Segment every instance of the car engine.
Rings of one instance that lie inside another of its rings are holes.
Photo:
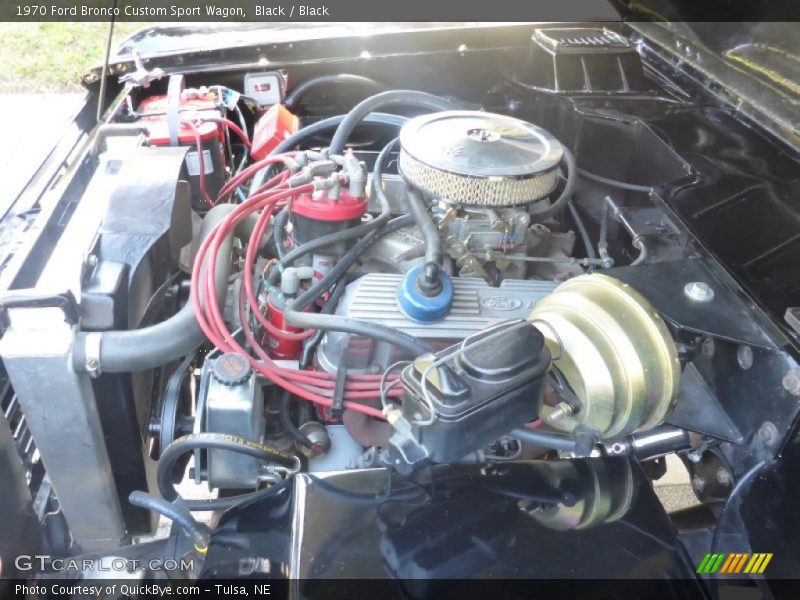
[[[527,509],[540,526],[561,530],[614,522],[631,506],[631,468],[591,461],[618,458],[657,480],[664,472],[664,456],[678,453],[689,471],[696,495],[705,505],[724,501],[750,467],[774,454],[792,430],[800,381],[793,346],[796,335],[775,298],[756,298],[755,258],[710,233],[708,219],[728,219],[728,207],[773,184],[791,161],[626,29],[514,25],[498,33],[425,31],[426,64],[397,37],[367,54],[352,37],[331,57],[312,45],[274,46],[268,68],[258,67],[258,50],[235,65],[144,61],[135,48],[116,65],[107,111],[36,206],[16,211],[14,228],[5,231],[1,352],[6,384],[3,402],[42,529],[55,553],[100,556],[129,552],[132,542],[153,535],[159,515],[173,520],[177,546],[203,560],[224,538],[191,514],[233,515],[298,481],[324,486],[362,474],[350,495],[369,491],[381,472],[408,482],[449,467],[490,470],[506,464],[520,479],[519,464],[529,460],[555,497]],[[459,570],[425,568],[416,548],[388,522],[379,545],[386,565],[398,576],[461,577]],[[181,497],[187,481],[208,486],[203,499]],[[780,240],[756,253],[775,258]],[[768,413],[747,406],[760,393]],[[496,531],[483,544],[507,543]],[[583,478],[597,485],[563,486]]]

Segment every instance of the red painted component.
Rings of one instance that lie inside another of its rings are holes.
[[[292,213],[314,220],[331,222],[350,221],[358,219],[366,213],[368,201],[366,197],[354,197],[349,194],[346,189],[342,189],[339,198],[335,200],[328,198],[327,191],[316,192],[315,194],[308,193],[299,195],[292,203]]]
[[[287,340],[277,336],[270,335],[268,341],[268,353],[271,358],[275,359],[294,360],[299,359],[302,351],[303,340]],[[283,310],[277,306],[270,294],[267,298],[268,316],[270,323],[277,328],[288,333],[298,333],[304,330],[287,324],[285,318]]]
[[[138,111],[141,115],[140,123],[147,127],[149,134],[148,138],[151,145],[161,146],[170,145],[169,127],[167,116],[167,95],[157,95],[146,98],[139,104]],[[180,104],[181,115],[187,117],[196,112],[200,117],[205,116],[218,118],[223,117],[212,98],[204,96],[182,97]],[[218,122],[205,121],[197,124],[201,139],[205,142],[217,138],[224,142],[223,127]],[[194,133],[189,124],[179,123],[178,145],[195,145],[196,141]]]
[[[281,104],[275,104],[264,113],[255,124],[250,154],[256,160],[260,160],[266,157],[279,144],[296,132],[299,126],[299,119]]]

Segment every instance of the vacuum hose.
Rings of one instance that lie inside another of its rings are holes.
[[[342,154],[346,143],[353,131],[366,116],[376,110],[390,105],[402,105],[418,107],[436,111],[445,110],[452,110],[460,108],[457,104],[434,95],[423,92],[407,90],[393,90],[380,93],[370,97],[358,104],[346,115],[337,128],[329,147],[330,155]]]
[[[438,294],[442,290],[441,272],[444,256],[441,239],[435,226],[428,212],[422,195],[416,190],[409,189],[407,193],[407,200],[410,211],[422,235],[425,246],[425,264],[422,276],[418,281],[419,289],[425,294],[431,296]]]

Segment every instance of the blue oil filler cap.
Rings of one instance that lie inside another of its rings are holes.
[[[440,272],[442,288],[435,296],[427,296],[419,288],[417,284],[418,279],[423,275],[423,267],[417,266],[407,272],[397,289],[396,299],[399,306],[406,316],[415,321],[423,323],[428,323],[436,321],[442,318],[449,312],[453,298],[453,283],[447,274]]]

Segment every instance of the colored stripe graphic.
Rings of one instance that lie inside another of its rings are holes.
[[[754,574],[762,574],[773,557],[773,553],[756,553],[752,554],[746,553],[707,553],[697,568],[696,572],[700,574],[735,574],[739,573]]]
[[[741,554],[732,553],[727,555],[727,558],[720,569],[720,573],[730,573],[737,562]]]

